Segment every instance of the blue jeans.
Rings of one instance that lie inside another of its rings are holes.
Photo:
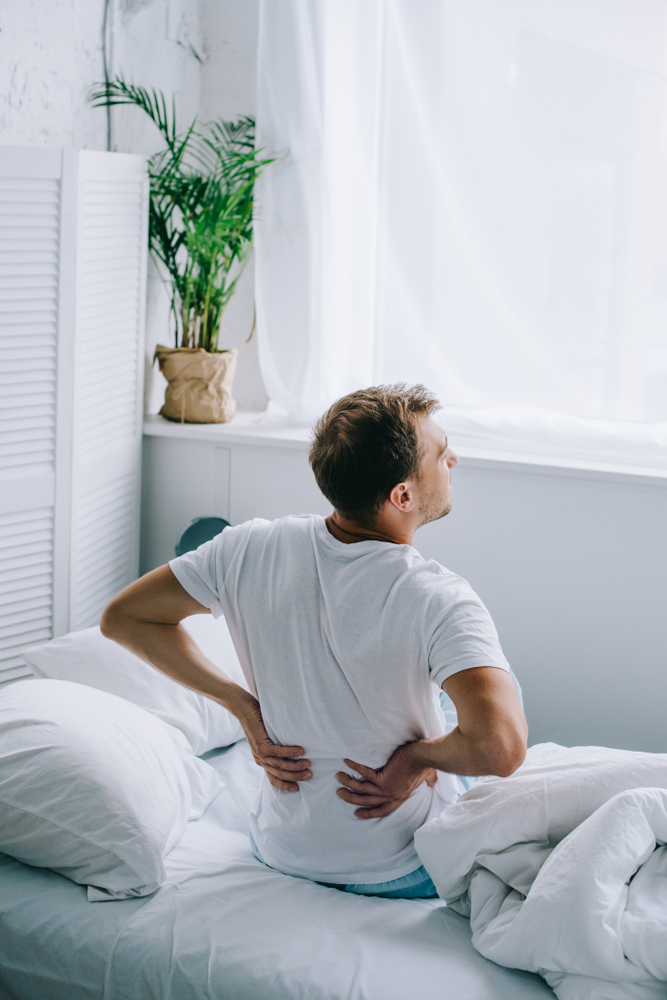
[[[388,882],[372,884],[348,884],[340,887],[343,891],[363,895],[371,895],[386,898],[422,899],[437,897],[437,890],[425,868],[421,867],[405,876]]]
[[[319,882],[317,884],[338,889],[347,892],[362,895],[370,895],[388,898],[420,899],[437,897],[437,891],[425,868],[422,866],[413,872],[394,880],[386,882],[371,884],[338,884]],[[263,864],[269,867],[262,857],[251,834],[249,836],[251,848],[256,858]]]

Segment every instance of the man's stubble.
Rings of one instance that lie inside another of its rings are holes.
[[[452,499],[450,494],[444,503],[440,494],[435,491],[425,494],[422,498],[420,506],[420,520],[419,527],[431,522],[442,518],[448,514],[452,508]]]

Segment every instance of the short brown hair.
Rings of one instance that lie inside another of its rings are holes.
[[[354,392],[336,401],[316,424],[309,459],[319,488],[335,509],[345,517],[361,524],[372,523],[395,486],[402,481],[419,478],[422,456],[417,428],[419,419],[427,416],[441,407],[434,394],[422,385],[393,384],[376,386]]]

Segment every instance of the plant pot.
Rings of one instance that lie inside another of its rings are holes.
[[[160,414],[168,419],[182,423],[223,423],[232,419],[236,410],[236,403],[232,395],[232,385],[236,367],[238,351],[234,349],[211,354],[202,348],[168,348],[158,345],[155,354],[161,371],[168,383]]]

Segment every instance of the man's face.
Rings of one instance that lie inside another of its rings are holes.
[[[418,486],[418,500],[420,516],[420,526],[443,517],[450,512],[452,505],[451,469],[458,464],[459,458],[448,445],[446,433],[429,417],[421,420],[418,431],[423,449],[423,455]]]

